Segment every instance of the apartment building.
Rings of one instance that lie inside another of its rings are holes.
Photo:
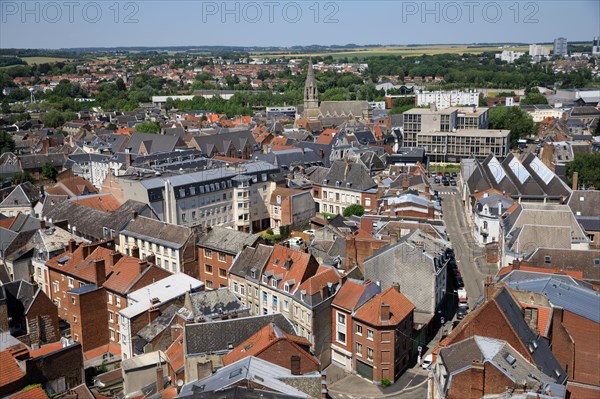
[[[348,160],[334,161],[330,168],[317,167],[308,175],[313,183],[312,194],[316,204],[316,211],[335,214],[342,214],[346,207],[355,204],[362,205],[366,211],[372,211],[377,209],[377,184],[372,178],[368,169],[361,163],[355,163]]]
[[[375,296],[358,309],[352,319],[352,324],[354,348],[354,370],[359,375],[371,381],[378,382],[385,378],[393,384],[408,367],[412,348],[413,326],[413,312],[415,307],[409,299],[401,293],[399,285],[394,285],[383,292]],[[335,324],[351,323],[351,319],[344,318],[340,312]],[[336,341],[341,337],[335,337]]]
[[[417,108],[404,112],[403,117],[403,147],[422,147],[433,162],[457,162],[461,159],[473,157],[482,158],[492,154],[499,158],[503,158],[509,154],[510,136],[510,130],[497,130],[487,129],[488,123],[487,109],[461,108],[447,108],[442,110],[422,108]]]
[[[131,219],[119,233],[119,243],[117,248],[120,252],[142,259],[152,256],[154,264],[176,274],[180,271],[192,276],[198,276],[197,267],[196,236],[192,228],[170,224],[139,215],[134,211]]]
[[[477,105],[479,102],[479,92],[475,91],[436,91],[432,92],[428,91],[420,91],[416,93],[416,106],[418,107],[434,105],[438,108],[446,108],[464,105]]]
[[[189,227],[203,227],[221,225],[243,231],[260,231],[270,226],[269,203],[275,184],[273,180],[279,169],[265,162],[256,161],[247,163],[229,164],[199,171],[181,174],[166,172],[161,175],[160,172],[133,176],[113,177],[109,190],[116,192],[115,197],[121,196],[125,199],[134,198],[150,205],[155,209],[160,220],[169,223]]]
[[[256,234],[251,234],[223,227],[216,226],[207,228],[207,232],[200,237],[197,244],[198,270],[199,279],[204,282],[206,289],[216,289],[224,287],[229,287],[228,277],[230,268],[234,260],[241,251],[248,246],[253,246],[259,238]]]
[[[277,187],[273,192],[271,196],[270,206],[271,224],[272,229],[285,225],[291,226],[294,229],[300,229],[309,225],[310,220],[316,213],[314,200],[309,191],[292,189],[281,187]]]

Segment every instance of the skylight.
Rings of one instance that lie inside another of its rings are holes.
[[[498,184],[503,180],[506,175],[506,174],[499,161],[498,161],[496,157],[492,158],[488,164],[488,167],[491,173]]]
[[[531,168],[544,182],[547,186],[551,182],[554,177],[554,173],[538,158],[536,156],[531,162]]]
[[[514,158],[509,162],[509,166],[520,182],[522,185],[530,176],[530,175],[526,168],[515,158]]]

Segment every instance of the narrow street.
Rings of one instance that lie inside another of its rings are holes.
[[[467,222],[465,212],[461,202],[460,194],[455,187],[448,187],[440,186],[435,188],[438,189],[442,202],[443,217],[446,227],[446,231],[452,246],[455,252],[455,257],[459,268],[463,278],[468,297],[469,307],[472,309],[479,297],[483,295],[483,282],[486,276],[490,275],[494,275],[496,271],[495,266],[488,266],[485,257],[485,249],[476,242],[471,233]]]

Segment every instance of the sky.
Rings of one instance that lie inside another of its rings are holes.
[[[391,44],[486,43],[516,42],[529,43],[551,42],[556,37],[565,37],[570,41],[591,41],[594,36],[600,36],[600,1],[575,0],[509,1],[383,1],[377,0],[301,1],[274,0],[240,1],[164,1],[152,0],[130,1],[104,0],[87,1],[71,0],[42,1],[0,0],[0,48],[43,48],[224,45],[229,46],[269,46],[369,44]]]

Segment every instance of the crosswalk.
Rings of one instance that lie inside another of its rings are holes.
[[[456,191],[438,191],[438,195],[458,195],[458,192]]]

